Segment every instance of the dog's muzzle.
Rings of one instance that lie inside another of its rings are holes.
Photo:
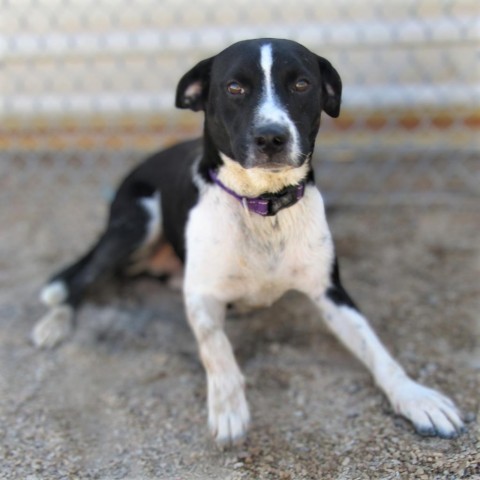
[[[294,147],[294,140],[288,125],[280,123],[268,123],[255,126],[251,134],[249,141],[250,146],[247,167],[256,167],[274,170],[281,169],[287,167],[299,167],[299,159]]]

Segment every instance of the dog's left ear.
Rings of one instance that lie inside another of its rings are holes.
[[[177,87],[175,106],[182,109],[189,109],[196,111],[205,110],[205,106],[208,94],[211,67],[214,57],[211,57],[200,62],[183,76],[180,80]]]
[[[328,115],[335,118],[339,116],[340,110],[342,87],[342,83],[339,74],[329,61],[322,57],[318,56],[318,58],[321,74],[322,83],[323,109]]]

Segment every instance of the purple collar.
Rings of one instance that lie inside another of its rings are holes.
[[[217,172],[211,169],[209,171],[209,175],[212,181],[232,196],[244,204],[251,211],[262,216],[274,216],[280,210],[291,206],[298,202],[304,195],[305,189],[305,181],[303,181],[297,185],[289,186],[286,187],[277,193],[267,193],[254,198],[241,196],[223,184],[218,178]]]

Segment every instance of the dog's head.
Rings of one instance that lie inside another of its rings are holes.
[[[269,169],[301,166],[313,151],[315,139],[320,125],[321,110],[333,117],[339,116],[342,86],[340,77],[329,61],[315,54],[296,42],[276,39],[259,39],[237,42],[217,55],[200,62],[182,77],[177,88],[176,107],[187,108],[195,111],[204,110],[206,117],[206,130],[218,150],[245,168],[259,167]]]

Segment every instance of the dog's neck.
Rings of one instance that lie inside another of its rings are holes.
[[[228,188],[233,191],[238,195],[244,197],[257,197],[269,193],[273,194],[282,191],[285,187],[297,185],[308,179],[311,168],[310,163],[306,162],[301,166],[296,168],[290,167],[274,171],[256,167],[245,169],[238,163],[220,152],[222,163],[218,170],[218,179]]]
[[[239,195],[234,191],[225,186],[219,179],[216,172],[212,169],[210,175],[211,180],[230,195],[240,201],[246,209],[262,216],[274,216],[281,210],[289,207],[293,205],[303,198],[305,191],[305,180],[297,185],[293,186],[289,186],[277,193],[271,193],[253,198]]]

